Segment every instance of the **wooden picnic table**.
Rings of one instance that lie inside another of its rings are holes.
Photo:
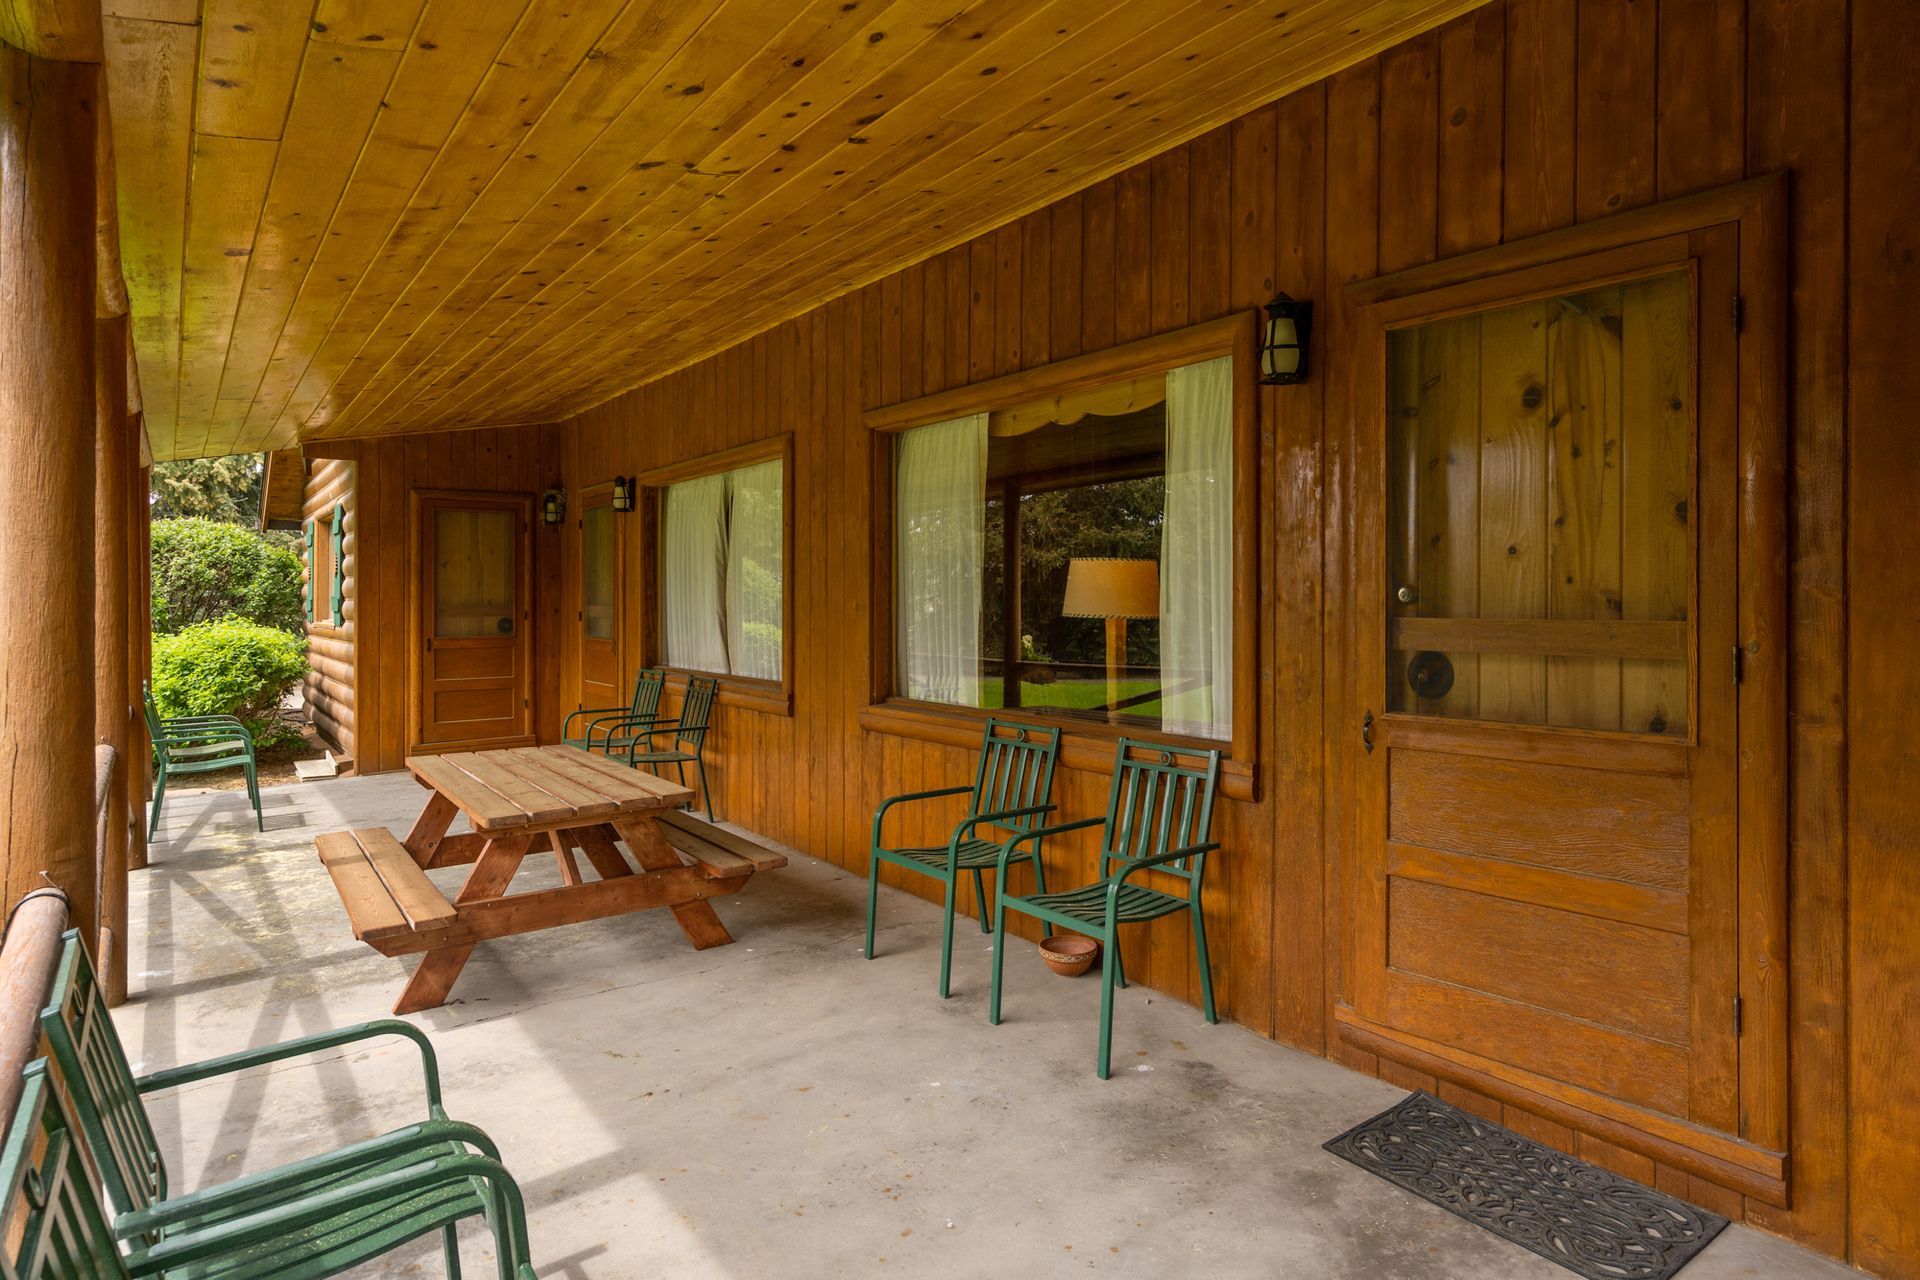
[[[404,841],[382,828],[323,834],[315,843],[348,912],[356,937],[388,956],[424,956],[393,1008],[404,1014],[442,1005],[478,941],[644,910],[667,907],[696,950],[733,942],[706,898],[739,892],[754,872],[784,865],[785,856],[677,811],[694,797],[690,789],[572,746],[546,746],[407,758],[406,766],[432,794]],[[507,892],[526,855],[550,850],[558,862],[561,885],[515,894]],[[429,879],[427,869],[471,863],[473,868],[451,902]],[[448,835],[457,814],[465,814],[472,832]],[[575,850],[583,854],[595,877],[584,877]]]

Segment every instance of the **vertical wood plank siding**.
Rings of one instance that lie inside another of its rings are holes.
[[[1347,377],[1354,322],[1344,283],[1776,170],[1792,170],[1791,1016],[1793,1207],[1771,1209],[1451,1085],[1454,1100],[1596,1160],[1893,1276],[1920,1276],[1920,1150],[1920,1099],[1911,1086],[1920,892],[1912,849],[1913,591],[1895,578],[1914,478],[1907,406],[1918,396],[1905,314],[1916,291],[1916,46],[1907,6],[1893,0],[1501,0],[1026,217],[551,429],[463,434],[342,446],[359,460],[355,533],[397,553],[355,568],[351,623],[363,622],[356,745],[370,768],[398,763],[406,695],[407,486],[571,490],[793,431],[793,708],[790,716],[723,703],[708,760],[724,816],[862,873],[872,805],[885,794],[964,779],[969,751],[861,729],[871,689],[869,546],[875,536],[865,408],[1046,363],[1258,305],[1277,287],[1317,302],[1315,374],[1307,385],[1261,391],[1259,651],[1260,783],[1257,798],[1220,805],[1221,873],[1208,893],[1223,1011],[1262,1034],[1411,1086],[1438,1083],[1340,1043],[1329,1015],[1342,990],[1346,850],[1352,834],[1347,758],[1357,733],[1345,497],[1357,389]],[[578,698],[579,544],[573,523],[537,532],[539,731],[549,737]],[[1129,974],[1183,1000],[1197,994],[1183,924],[1169,921],[1128,941]],[[649,562],[637,519],[618,520],[627,555],[625,643],[637,659]],[[1106,777],[1064,770],[1056,798],[1073,817],[1099,810]],[[1088,844],[1051,849],[1048,870],[1065,881],[1092,873]],[[932,839],[954,814],[929,805],[897,834]],[[961,965],[958,984],[984,983],[985,969]]]

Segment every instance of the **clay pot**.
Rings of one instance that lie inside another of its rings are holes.
[[[1100,953],[1100,944],[1095,939],[1075,934],[1061,934],[1044,939],[1039,945],[1040,954],[1050,969],[1061,976],[1072,977],[1082,975],[1098,961]]]

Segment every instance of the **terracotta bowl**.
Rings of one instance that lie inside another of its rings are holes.
[[[1073,934],[1061,934],[1044,939],[1039,945],[1040,954],[1050,969],[1061,976],[1071,977],[1083,974],[1099,959],[1100,945],[1095,939]]]

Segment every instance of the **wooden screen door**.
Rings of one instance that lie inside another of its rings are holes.
[[[531,499],[524,495],[416,493],[418,568],[416,588],[416,705],[415,750],[530,744],[529,539]]]
[[[1741,764],[1778,755],[1785,718],[1743,703],[1742,681],[1779,682],[1778,632],[1755,652],[1756,617],[1784,594],[1778,564],[1779,495],[1756,483],[1742,500],[1743,471],[1776,448],[1742,398],[1740,226],[1726,221],[1431,287],[1362,300],[1363,385],[1380,389],[1356,452],[1354,957],[1346,1019],[1370,1048],[1454,1068],[1520,1102],[1567,1106],[1671,1159],[1677,1145],[1758,1194],[1779,1194],[1782,1099],[1766,1041],[1784,1034],[1784,977],[1761,952],[1780,941],[1743,912],[1778,902],[1766,854],[1785,820],[1774,780]],[[1760,1048],[1743,1059],[1743,1021]]]
[[[580,706],[589,708],[622,705],[628,701],[628,691],[622,687],[621,611],[624,579],[622,547],[612,501],[611,484],[591,487],[583,492],[580,518],[582,602],[580,613]]]

